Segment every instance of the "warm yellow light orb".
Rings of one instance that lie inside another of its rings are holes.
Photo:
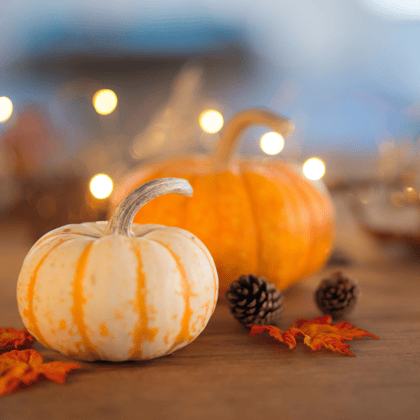
[[[260,146],[263,152],[269,155],[275,155],[282,151],[284,147],[284,139],[279,133],[273,132],[268,132],[263,135],[260,140]]]
[[[221,113],[215,110],[206,110],[200,114],[199,121],[201,127],[205,132],[210,133],[216,133],[222,129],[224,122],[223,117]]]
[[[118,102],[116,94],[111,90],[107,89],[103,89],[96,92],[93,97],[93,105],[95,109],[99,114],[103,115],[107,115],[113,112],[116,107]]]
[[[322,178],[325,173],[325,165],[324,163],[321,159],[314,157],[309,159],[303,164],[303,170],[304,174],[308,179],[315,180]]]
[[[90,190],[93,196],[99,199],[103,199],[109,197],[113,189],[113,183],[111,179],[108,175],[102,174],[97,174],[91,179],[90,184]]]
[[[12,101],[8,98],[3,96],[4,97],[0,97],[0,122],[4,122],[8,120],[12,114],[13,110],[13,105]]]

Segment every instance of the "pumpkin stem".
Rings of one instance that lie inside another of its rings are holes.
[[[294,130],[294,122],[267,110],[261,109],[248,109],[234,115],[227,124],[216,146],[213,158],[214,163],[221,166],[226,165],[229,163],[233,156],[239,135],[247,128],[252,125],[264,125],[269,127],[274,131],[285,137],[289,136]]]
[[[192,188],[188,181],[180,178],[160,178],[145,183],[132,191],[120,201],[112,215],[105,230],[100,236],[114,235],[119,234],[129,236],[134,236],[131,227],[135,215],[144,205],[155,198],[166,194],[175,193],[191,197],[193,193]]]

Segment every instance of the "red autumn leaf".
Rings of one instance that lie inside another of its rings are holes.
[[[251,327],[250,337],[262,332],[268,330],[273,337],[280,341],[288,344],[290,349],[296,347],[296,336],[300,335],[304,338],[303,342],[314,350],[318,350],[323,347],[351,356],[355,355],[349,350],[349,345],[342,341],[348,341],[365,336],[373,337],[378,339],[378,337],[354,326],[346,321],[340,322],[336,324],[331,324],[331,316],[327,315],[312,320],[300,319],[296,320],[285,332],[274,326],[247,325]]]
[[[0,353],[11,350],[11,349],[16,348],[14,349],[30,348],[34,340],[33,336],[25,329],[23,330],[16,330],[10,327],[8,328],[0,328]]]
[[[43,358],[41,354],[34,350],[29,349],[27,350],[13,350],[0,355],[0,396],[5,395],[10,393],[21,385],[29,385],[38,380],[41,375],[46,378],[59,383],[64,383],[67,373],[72,370],[81,367],[76,363],[53,362],[43,363]]]

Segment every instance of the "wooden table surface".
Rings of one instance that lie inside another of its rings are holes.
[[[169,356],[142,363],[82,363],[82,368],[69,374],[64,385],[43,381],[34,386],[0,398],[0,420],[47,419],[192,419],[259,419],[263,418],[294,419],[351,420],[420,419],[420,263],[400,258],[385,258],[372,261],[362,260],[352,265],[341,267],[342,272],[358,280],[363,294],[348,321],[379,336],[380,340],[369,338],[357,339],[349,344],[356,357],[349,357],[326,350],[315,352],[301,345],[294,351],[266,336],[248,337],[248,332],[231,316],[226,303],[220,302],[205,331],[190,345]],[[18,272],[30,245],[23,232],[17,230],[7,234],[3,231],[0,243],[0,253],[2,260],[0,276],[0,326],[22,327],[17,308],[15,290]],[[313,302],[313,293],[321,279],[338,268],[330,266],[286,292],[284,316],[281,327],[286,328],[291,322],[300,317],[313,318],[320,315]],[[39,350],[47,361],[69,359],[37,343],[34,348]]]

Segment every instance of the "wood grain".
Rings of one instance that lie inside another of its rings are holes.
[[[380,340],[368,338],[357,339],[349,344],[356,357],[352,358],[328,351],[314,352],[302,345],[293,351],[265,336],[248,337],[248,332],[231,316],[226,303],[220,302],[205,331],[189,346],[169,356],[143,363],[82,363],[82,369],[69,375],[64,385],[47,382],[41,382],[32,387],[0,398],[0,420],[31,419],[180,419],[184,420],[215,419],[259,419],[264,418],[330,420],[377,420],[392,419],[417,420],[420,415],[420,264],[398,259],[385,259],[346,267],[342,271],[358,280],[362,293],[355,310],[348,320],[359,327],[379,336]],[[0,243],[3,264],[0,276],[0,326],[23,327],[18,314],[15,294],[16,280],[21,264],[30,244],[17,236],[8,243]],[[322,278],[336,269],[330,267],[286,292],[283,328],[299,317],[313,318],[320,315],[313,301],[313,292]],[[38,343],[34,346],[42,353],[47,361],[68,359]]]

